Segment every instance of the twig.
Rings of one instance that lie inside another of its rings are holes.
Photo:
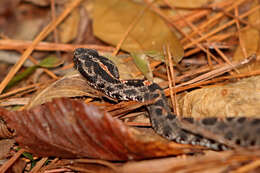
[[[229,173],[246,173],[252,171],[258,167],[260,166],[260,160],[258,159],[259,160],[252,161],[252,162],[241,167],[236,170],[235,170]]]
[[[202,81],[197,83],[191,84],[183,87],[179,87],[177,84],[176,91],[177,92],[186,91],[186,90],[202,86],[202,85],[206,85],[218,82],[229,79],[240,78],[242,78],[252,76],[260,75],[260,70],[257,70],[253,71],[245,73],[237,74],[230,76],[226,76],[217,78],[207,81]],[[171,95],[169,93],[169,89],[166,89],[165,91],[165,95],[167,96]]]
[[[51,0],[51,12],[52,20],[55,21],[56,19],[56,13],[55,4],[55,0]],[[58,31],[57,33],[57,29],[56,27],[53,31],[53,34],[54,42],[57,43],[59,42]],[[61,58],[61,54],[60,51],[56,51],[57,57]]]
[[[185,49],[191,48],[194,44],[196,44],[200,42],[217,33],[234,24],[235,22],[235,20],[233,20],[226,23],[227,24],[222,25],[207,33],[202,37],[197,38],[199,39],[194,40],[194,42],[188,43],[188,44],[184,46],[184,50]],[[255,7],[239,16],[239,18],[244,18],[246,17],[260,8],[260,5],[259,5]]]
[[[231,70],[235,67],[239,67],[243,65],[247,64],[253,60],[257,59],[255,54],[239,62],[235,62],[231,65],[227,64],[223,65],[223,67],[214,70],[204,74],[198,77],[187,82],[183,83],[179,85],[178,86],[178,87],[187,85],[197,82],[210,79],[214,77],[218,76],[227,72]]]
[[[39,172],[40,169],[45,163],[48,159],[48,157],[45,157],[41,158],[41,160],[37,162],[37,163],[29,173],[35,173]]]
[[[23,149],[21,149],[17,152],[7,161],[0,167],[0,173],[2,173],[6,172],[9,167],[14,164],[15,161],[20,157],[23,152],[25,152],[25,150]]]
[[[167,66],[166,71],[167,69],[167,74],[169,83],[170,95],[174,112],[177,115],[179,115],[179,111],[176,109],[178,108],[176,96],[175,87],[175,76],[173,66],[172,57],[170,52],[170,48],[168,44],[167,43],[166,49],[167,47],[167,56],[169,64],[169,66]]]
[[[247,57],[248,56],[247,53],[244,42],[242,38],[241,30],[239,22],[240,21],[236,18],[238,18],[238,9],[236,6],[235,11],[235,13],[236,19],[235,19],[238,32],[239,38],[240,47],[241,47],[243,55],[245,56],[243,57]]]
[[[66,44],[57,43],[43,42],[39,42],[34,48],[35,50],[46,51],[58,51],[56,50],[63,51],[72,51],[76,48],[80,47],[85,48],[96,49],[102,51],[112,51],[116,48],[114,48],[110,46],[104,46],[89,44]],[[3,50],[8,50],[27,49],[32,43],[32,41],[18,40],[0,40],[0,49]]]
[[[6,97],[8,97],[12,95],[14,95],[21,92],[32,89],[39,87],[39,86],[43,84],[39,83],[35,83],[37,84],[34,84],[21,88],[16,89],[7,93],[2,94],[0,95],[0,99],[2,99]]]
[[[207,27],[211,26],[209,25],[214,23],[218,20],[222,17],[223,17],[223,13],[217,13],[217,14],[213,16],[208,20],[204,23],[202,24],[198,27],[199,31],[203,32],[205,28],[209,28]],[[238,5],[242,4],[245,0],[238,0],[240,1],[233,0],[233,2],[229,1],[230,3],[230,4],[234,4],[234,2]],[[231,10],[235,7],[232,5],[228,7],[227,6],[226,12],[232,11]],[[194,37],[197,33],[195,30],[193,33],[192,31],[189,35],[189,37]],[[180,42],[184,43],[187,39],[188,38],[185,38]],[[212,8],[216,8],[215,6],[212,6]],[[220,7],[216,7],[218,8]]]

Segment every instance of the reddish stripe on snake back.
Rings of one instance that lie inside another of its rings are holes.
[[[147,80],[142,83],[146,86],[152,85],[151,84],[153,83]]]
[[[98,62],[98,63],[103,70],[107,72],[106,73],[111,77],[114,78],[114,77],[110,72],[107,67],[108,66],[106,66],[102,63]]]

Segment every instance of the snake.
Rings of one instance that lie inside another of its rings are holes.
[[[260,147],[260,118],[255,117],[251,118],[245,117],[227,117],[223,118],[213,117],[195,118],[178,116],[171,112],[167,99],[162,88],[157,84],[144,79],[134,79],[124,80],[120,79],[119,71],[115,63],[105,57],[100,55],[96,50],[84,48],[75,48],[73,58],[74,68],[83,76],[90,87],[101,92],[111,99],[121,101],[127,101],[131,100],[139,102],[149,102],[146,105],[149,115],[150,122],[152,127],[156,133],[169,140],[182,144],[188,144],[201,146],[214,150],[225,150],[240,147]]]

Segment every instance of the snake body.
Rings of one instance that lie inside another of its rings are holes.
[[[158,84],[139,79],[125,80],[120,80],[118,70],[115,64],[110,60],[105,57],[99,55],[97,51],[92,49],[78,48],[74,51],[74,66],[87,81],[88,85],[114,99],[122,101],[132,100],[142,102],[152,101],[153,103],[147,105],[149,116],[152,126],[156,133],[170,140],[172,140],[178,143],[204,146],[210,149],[217,150],[223,150],[237,146],[249,147],[254,146],[260,146],[260,119],[256,118],[251,118],[251,119],[243,117],[221,119],[214,117],[198,119],[188,118],[179,118],[171,112],[163,91]]]

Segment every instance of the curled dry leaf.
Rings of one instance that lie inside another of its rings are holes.
[[[93,24],[94,34],[102,40],[113,45],[117,45],[124,36],[131,24],[133,24],[133,21],[138,20],[138,21],[128,35],[126,39],[123,43],[121,47],[124,50],[130,52],[156,51],[162,54],[162,48],[167,44],[169,45],[175,62],[179,62],[184,55],[184,51],[180,43],[175,35],[169,28],[165,22],[157,15],[153,12],[146,8],[146,4],[137,3],[129,0],[97,0],[94,5]]]
[[[63,43],[67,43],[75,39],[77,35],[80,22],[80,18],[79,9],[77,8],[73,10],[73,11],[59,27],[59,37],[61,42]],[[71,27],[68,27],[69,26]]]
[[[16,130],[17,137],[15,138],[18,143],[32,152],[40,156],[52,156],[68,158],[81,157],[87,157],[111,160],[123,160],[140,159],[179,154],[191,152],[195,152],[197,149],[189,145],[183,145],[174,143],[166,140],[158,136],[156,137],[149,137],[148,133],[142,133],[125,125],[119,120],[113,118],[107,113],[101,111],[93,105],[88,105],[83,102],[72,100],[65,98],[59,98],[47,103],[35,107],[29,110],[17,111],[8,111],[2,108],[0,110],[0,116],[4,117],[8,125],[12,128]]]
[[[78,73],[74,74],[71,74],[64,77],[53,83],[49,86],[41,91],[32,98],[27,106],[27,110],[37,105],[50,101],[54,98],[67,97],[90,96],[95,97],[99,97],[103,96],[103,94],[98,92],[87,85],[87,83],[85,79]]]
[[[54,98],[67,97],[80,97],[84,96],[99,97],[107,97],[107,96],[100,92],[99,92],[88,86],[86,79],[75,70],[75,74],[73,71],[73,74],[69,74],[53,83],[45,88],[39,92],[31,99],[26,108],[29,109],[37,105],[50,101]],[[117,66],[120,72],[120,77],[123,79],[127,79],[136,77],[132,75],[139,71],[138,70],[132,61],[126,62],[125,64],[124,59],[120,58],[110,57],[110,58]]]
[[[180,101],[179,105],[184,105],[179,108],[181,115],[187,116],[198,117],[204,117],[217,116],[215,117],[240,116],[254,117],[260,115],[260,111],[259,107],[260,103],[260,93],[259,95],[260,87],[260,76],[248,78],[235,83],[227,84],[228,85],[207,88],[199,89],[191,92],[185,95]]]

